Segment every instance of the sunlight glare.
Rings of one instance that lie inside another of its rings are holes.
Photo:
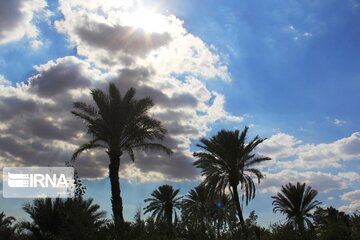
[[[162,33],[167,31],[169,27],[168,21],[166,19],[163,15],[156,13],[152,10],[144,9],[139,9],[129,15],[127,20],[129,25],[134,27],[143,29],[146,32],[152,33],[153,32],[158,33]]]

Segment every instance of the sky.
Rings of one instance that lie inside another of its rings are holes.
[[[160,120],[168,130],[164,143],[175,152],[169,157],[156,153],[137,152],[134,164],[127,156],[122,156],[120,175],[125,218],[131,221],[137,209],[145,206],[143,200],[160,185],[168,184],[181,189],[180,194],[184,195],[201,181],[200,172],[191,164],[198,139],[211,136],[221,129],[235,130],[250,126],[248,140],[258,135],[267,139],[256,151],[261,154],[273,159],[259,166],[265,177],[257,187],[257,196],[244,208],[245,218],[252,209],[258,214],[261,225],[284,221],[284,216],[272,212],[271,198],[286,183],[305,182],[319,192],[317,199],[325,206],[332,206],[349,213],[360,209],[360,113],[359,109],[360,95],[360,0],[224,1],[209,0],[135,1],[66,0],[48,1],[13,0],[0,2],[0,167],[27,166],[63,166],[77,146],[87,140],[83,124],[70,114],[73,101],[91,102],[90,89],[99,88],[105,90],[110,82],[114,82],[123,94],[131,87],[135,87],[139,98],[149,96],[154,100],[155,105],[150,114]],[[110,188],[107,169],[108,159],[104,151],[93,151],[82,154],[75,165],[87,188],[86,197],[93,198],[111,217]],[[7,199],[0,197],[0,211],[18,218],[26,217],[20,206],[30,199]]]

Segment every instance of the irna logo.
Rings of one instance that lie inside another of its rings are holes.
[[[28,187],[32,188],[41,187],[46,188],[50,187],[57,188],[66,187],[66,189],[69,185],[66,179],[65,174],[51,174],[53,175],[47,174],[24,174],[12,173],[8,172],[8,186],[11,187],[17,188],[22,187]]]
[[[66,198],[73,197],[75,188],[74,179],[74,169],[71,167],[5,167],[3,170],[3,196],[7,198],[39,198],[43,197],[58,198]]]

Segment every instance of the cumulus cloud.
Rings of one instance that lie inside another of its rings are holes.
[[[350,213],[352,213],[360,210],[360,200],[359,202],[360,196],[360,190],[353,190],[355,191],[348,192],[342,195],[341,198],[343,200],[348,202],[348,204],[346,205],[341,206],[339,209],[340,211],[344,211]]]
[[[0,1],[0,9],[2,9],[0,17],[0,44],[8,43],[26,37],[32,41],[31,45],[35,47],[35,48],[39,46],[40,41],[37,39],[39,32],[38,28],[33,24],[34,16],[38,13],[44,11],[46,5],[46,1],[42,0],[38,1],[34,5],[33,1],[27,0],[13,0],[9,1]]]
[[[109,52],[115,52],[122,51],[127,54],[141,56],[143,56],[153,49],[156,49],[162,46],[167,44],[171,39],[168,33],[159,34],[161,33],[147,33],[142,29],[133,27],[123,26],[115,25],[117,26],[110,26],[104,23],[93,23],[85,22],[83,26],[76,26],[75,30],[80,39],[84,41],[91,46],[103,49]]]
[[[156,70],[157,75],[182,74],[201,76],[208,79],[215,78],[230,80],[228,73],[226,64],[222,61],[214,46],[209,46],[199,38],[187,32],[181,20],[172,15],[152,15],[146,14],[136,18],[144,18],[142,22],[148,25],[151,23],[163,26],[161,32],[155,32],[143,26],[136,21],[132,21],[130,16],[136,13],[136,9],[132,8],[130,4],[124,5],[120,5],[116,8],[109,8],[105,5],[101,5],[95,1],[90,1],[89,5],[78,2],[63,0],[60,3],[60,8],[65,18],[54,23],[59,32],[63,32],[76,47],[78,54],[84,56],[91,62],[102,68],[114,70],[132,66],[142,66],[146,68],[152,68]]]
[[[132,4],[115,3],[116,7],[99,1],[73,1],[61,0],[59,9],[65,17],[55,22],[55,26],[58,31],[64,33],[83,60],[76,57],[66,57],[53,60],[35,67],[36,73],[22,83],[12,87],[4,79],[0,87],[0,106],[2,110],[0,130],[1,135],[0,148],[0,158],[2,164],[16,166],[61,164],[70,159],[71,154],[78,145],[86,141],[87,137],[84,133],[84,126],[69,113],[74,101],[92,102],[89,93],[89,88],[100,88],[106,90],[109,82],[115,82],[123,93],[131,87],[137,88],[137,97],[150,96],[156,103],[150,114],[162,121],[169,132],[164,142],[175,152],[170,158],[158,153],[136,153],[137,162],[131,163],[127,156],[123,157],[121,175],[128,179],[141,181],[162,180],[166,179],[174,181],[188,179],[194,179],[198,176],[196,170],[192,165],[191,140],[203,137],[211,130],[211,124],[221,120],[240,122],[244,119],[240,116],[233,116],[225,110],[225,97],[217,92],[209,91],[204,80],[215,78],[230,80],[226,65],[221,59],[215,47],[206,44],[199,38],[187,32],[182,21],[174,16],[157,15],[157,20],[162,20],[162,31],[153,31],[140,25],[134,25],[129,17],[134,11]],[[77,161],[77,167],[81,176],[87,178],[100,178],[107,175],[107,155],[100,151],[90,151],[83,154]],[[182,75],[182,79],[176,79],[177,75]],[[40,41],[33,44],[40,47]],[[36,34],[31,36],[36,40]]]
[[[297,145],[301,144],[301,141],[296,139],[295,137],[284,133],[278,133],[276,134],[271,136],[271,138],[267,139],[263,144],[259,145],[258,150],[261,154],[268,156],[276,160],[276,159],[280,159],[288,157],[293,156],[296,154],[294,150]]]
[[[0,75],[0,87],[2,85],[3,86],[7,86],[11,85],[11,82],[4,77],[5,76]]]
[[[342,161],[359,160],[360,158],[360,132],[354,132],[351,136],[342,138],[331,143],[311,144],[304,144],[293,136],[282,133],[273,135],[259,147],[259,153],[270,156],[274,159],[273,164],[282,169],[284,168],[291,169],[297,168],[306,169],[315,169],[331,167],[336,168],[342,167],[341,166]]]
[[[326,173],[317,171],[308,171],[302,172],[290,170],[283,170],[276,173],[265,173],[265,179],[260,185],[260,190],[264,192],[270,192],[275,193],[280,191],[282,185],[285,185],[290,182],[293,183],[299,182],[303,183],[304,182],[308,185],[315,189],[320,193],[326,193],[334,190],[345,189],[349,186],[349,180],[347,176],[357,173],[352,172],[346,173],[340,173],[335,175],[330,173]]]

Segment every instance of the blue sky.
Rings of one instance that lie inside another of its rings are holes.
[[[150,95],[160,107],[155,114],[168,126],[169,136],[177,154],[168,163],[163,159],[151,161],[139,153],[140,160],[133,165],[127,164],[123,173],[122,191],[126,219],[131,219],[136,210],[156,187],[166,182],[182,189],[181,195],[198,184],[198,173],[191,167],[191,152],[196,150],[195,146],[197,139],[215,134],[219,129],[241,129],[246,125],[251,126],[249,138],[258,135],[268,138],[259,152],[271,156],[272,162],[261,167],[266,176],[260,185],[257,197],[246,207],[245,213],[255,209],[263,225],[283,219],[282,215],[272,213],[270,196],[275,194],[281,185],[291,181],[304,181],[319,190],[319,199],[326,205],[332,205],[348,212],[359,209],[360,155],[359,111],[360,93],[360,2],[356,0],[344,1],[165,1],[128,1],[129,5],[117,6],[105,1],[103,5],[64,0],[59,3],[55,1],[40,1],[38,6],[33,6],[26,1],[19,1],[3,6],[14,12],[25,9],[19,16],[9,19],[0,25],[0,109],[3,113],[0,128],[0,166],[60,165],[68,159],[72,149],[87,137],[74,134],[80,130],[70,115],[71,101],[86,98],[88,89],[113,81],[125,89],[131,86],[137,87],[140,95]],[[77,166],[81,175],[87,179],[87,196],[93,198],[110,214],[110,189],[106,175],[107,160],[102,153],[90,153],[78,161]],[[134,35],[137,41],[121,42],[121,31],[128,26],[138,28],[152,39],[152,45],[142,43],[141,35]],[[25,216],[19,209],[24,199],[0,199],[1,210],[19,217]],[[46,100],[54,101],[58,107],[47,105]],[[164,27],[150,27],[145,22]],[[193,109],[190,103],[196,102]],[[159,85],[164,88],[159,92]]]

